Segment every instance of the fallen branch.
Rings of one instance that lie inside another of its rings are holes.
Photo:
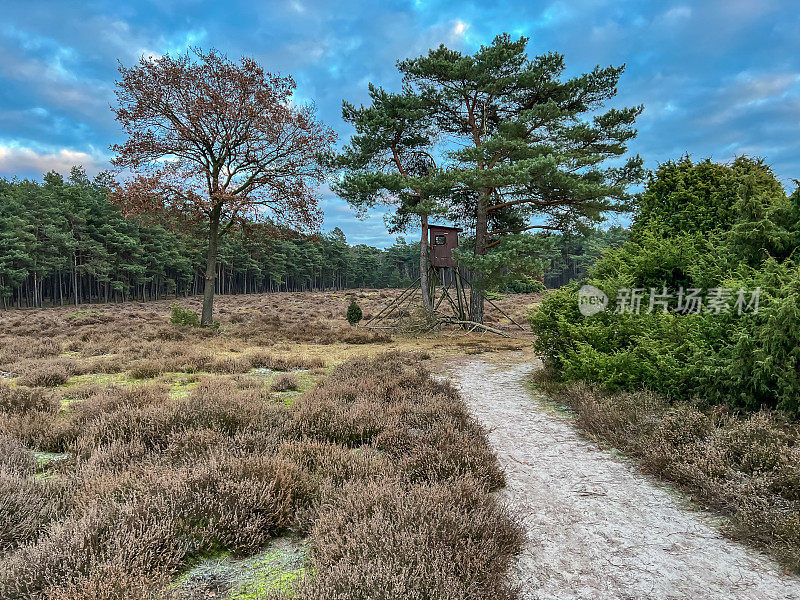
[[[512,337],[508,334],[498,329],[482,324],[473,321],[467,320],[459,320],[451,319],[444,317],[441,322],[443,323],[461,325],[467,325],[472,326],[473,329],[477,328],[494,333],[500,335],[504,337]]]

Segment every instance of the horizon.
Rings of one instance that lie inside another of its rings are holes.
[[[659,2],[643,7],[629,1],[606,6],[595,3],[511,3],[502,8],[440,2],[399,2],[386,5],[334,5],[311,2],[266,3],[256,7],[232,1],[222,9],[187,1],[164,6],[144,1],[125,7],[101,1],[90,8],[51,2],[9,6],[0,34],[0,176],[38,179],[50,169],[66,174],[72,165],[82,165],[90,176],[109,167],[110,146],[123,138],[110,110],[118,61],[129,67],[142,55],[178,53],[191,46],[214,47],[234,58],[251,55],[270,71],[293,75],[297,82],[296,99],[315,102],[319,118],[338,132],[340,146],[348,141],[352,129],[341,120],[341,101],[366,102],[368,82],[396,91],[401,84],[395,61],[423,53],[441,44],[470,53],[502,32],[530,37],[529,55],[555,51],[566,54],[567,76],[591,70],[596,64],[628,64],[612,106],[645,105],[630,152],[641,154],[648,169],[686,154],[697,160],[728,161],[741,154],[764,158],[788,191],[800,174],[800,44],[794,35],[800,18],[788,2],[700,2],[688,4]],[[343,200],[323,188],[324,232],[340,227],[350,243],[387,247],[399,236],[387,233],[380,210],[372,212],[367,220],[359,220]],[[402,235],[411,242],[419,235],[413,229]]]

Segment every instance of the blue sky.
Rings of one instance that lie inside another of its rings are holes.
[[[443,43],[470,52],[503,31],[531,37],[530,54],[556,50],[565,54],[569,75],[585,71],[596,65],[627,63],[616,105],[645,104],[632,150],[641,154],[649,167],[684,154],[724,161],[741,154],[765,157],[789,190],[800,175],[800,16],[796,2],[763,0],[684,2],[597,1],[476,3],[462,2],[326,2],[311,0],[280,2],[202,2],[183,0],[168,2],[4,1],[0,30],[0,176],[37,177],[51,168],[65,173],[72,164],[82,164],[90,174],[108,166],[109,145],[122,139],[110,111],[117,61],[130,66],[141,55],[183,51],[188,45],[215,46],[235,58],[244,54],[257,58],[269,71],[293,74],[298,83],[297,98],[315,101],[320,117],[346,140],[350,132],[340,119],[341,100],[365,101],[368,81],[393,89],[399,85],[395,62]],[[391,244],[380,215],[359,222],[343,202],[324,192],[325,230],[340,226],[352,243]]]

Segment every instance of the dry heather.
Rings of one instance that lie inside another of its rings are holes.
[[[79,351],[112,362],[121,354],[118,366],[144,378],[188,364],[193,371],[213,371],[224,375],[202,375],[179,395],[168,382],[157,380],[112,387],[86,386],[66,404],[56,390],[0,384],[0,597],[5,599],[40,598],[67,600],[98,598],[143,598],[154,592],[169,594],[169,582],[183,569],[204,556],[223,550],[239,555],[254,553],[276,536],[291,530],[311,536],[310,577],[297,585],[295,598],[314,600],[341,598],[430,599],[515,598],[515,591],[506,587],[505,571],[522,544],[520,529],[491,494],[504,480],[483,433],[451,386],[432,379],[417,356],[397,353],[353,360],[337,367],[314,388],[289,403],[271,394],[268,385],[240,374],[254,366],[289,368],[267,353],[241,353],[222,363],[198,348],[183,353],[170,341],[158,343],[130,336],[126,345],[114,336],[131,335],[131,331],[106,330],[101,337],[80,326],[74,337],[55,341],[40,358],[48,360],[62,351]],[[156,366],[127,363],[131,345]],[[187,338],[214,334],[178,331]],[[52,328],[62,328],[64,323],[53,317]]]
[[[364,310],[364,323],[399,294],[400,290],[364,290],[355,292],[283,293],[218,297],[215,303],[220,329],[203,329],[169,324],[170,301],[145,303],[107,304],[73,307],[0,311],[0,378],[31,387],[58,387],[78,376],[124,374],[131,379],[149,379],[173,372],[231,374],[244,373],[254,367],[275,370],[308,369],[327,365],[358,356],[374,355],[387,350],[426,350],[435,356],[455,352],[475,353],[498,349],[516,349],[528,345],[528,339],[513,339],[456,331],[422,338],[390,334],[385,331],[350,327],[345,318],[349,298],[354,296]],[[524,323],[526,311],[539,297],[535,295],[515,295],[496,302],[519,323]],[[487,322],[516,334],[523,334],[491,306],[487,305]],[[178,302],[184,308],[200,311],[200,298],[189,298]]]
[[[644,469],[679,484],[689,491],[703,506],[716,509],[730,519],[729,530],[731,534],[767,551],[792,570],[800,573],[800,447],[795,443],[800,437],[800,426],[781,420],[777,413],[731,414],[721,407],[704,410],[687,403],[670,405],[666,400],[648,392],[610,394],[584,384],[574,384],[564,387],[546,385],[549,393],[572,408],[580,428],[594,437],[639,458]]]

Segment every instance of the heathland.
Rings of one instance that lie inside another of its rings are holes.
[[[344,317],[352,295],[368,317],[399,292],[369,289],[348,295],[329,293],[287,293],[220,297],[216,329],[171,324],[169,302],[6,311],[0,314],[0,445],[0,598],[51,598],[210,597],[207,593],[236,597],[359,598],[394,597],[457,598],[514,597],[504,574],[523,542],[520,528],[492,493],[505,481],[482,431],[450,384],[431,378],[428,365],[449,354],[523,348],[530,340],[461,332],[444,332],[417,338],[350,327]],[[519,320],[537,297],[515,296],[513,302],[498,301]],[[257,564],[280,564],[285,571],[270,574],[242,558],[256,555]],[[295,550],[269,550],[277,538]],[[199,299],[182,300],[183,309],[198,309]],[[510,329],[510,322],[497,316],[493,325]],[[253,576],[230,575],[231,567]]]

